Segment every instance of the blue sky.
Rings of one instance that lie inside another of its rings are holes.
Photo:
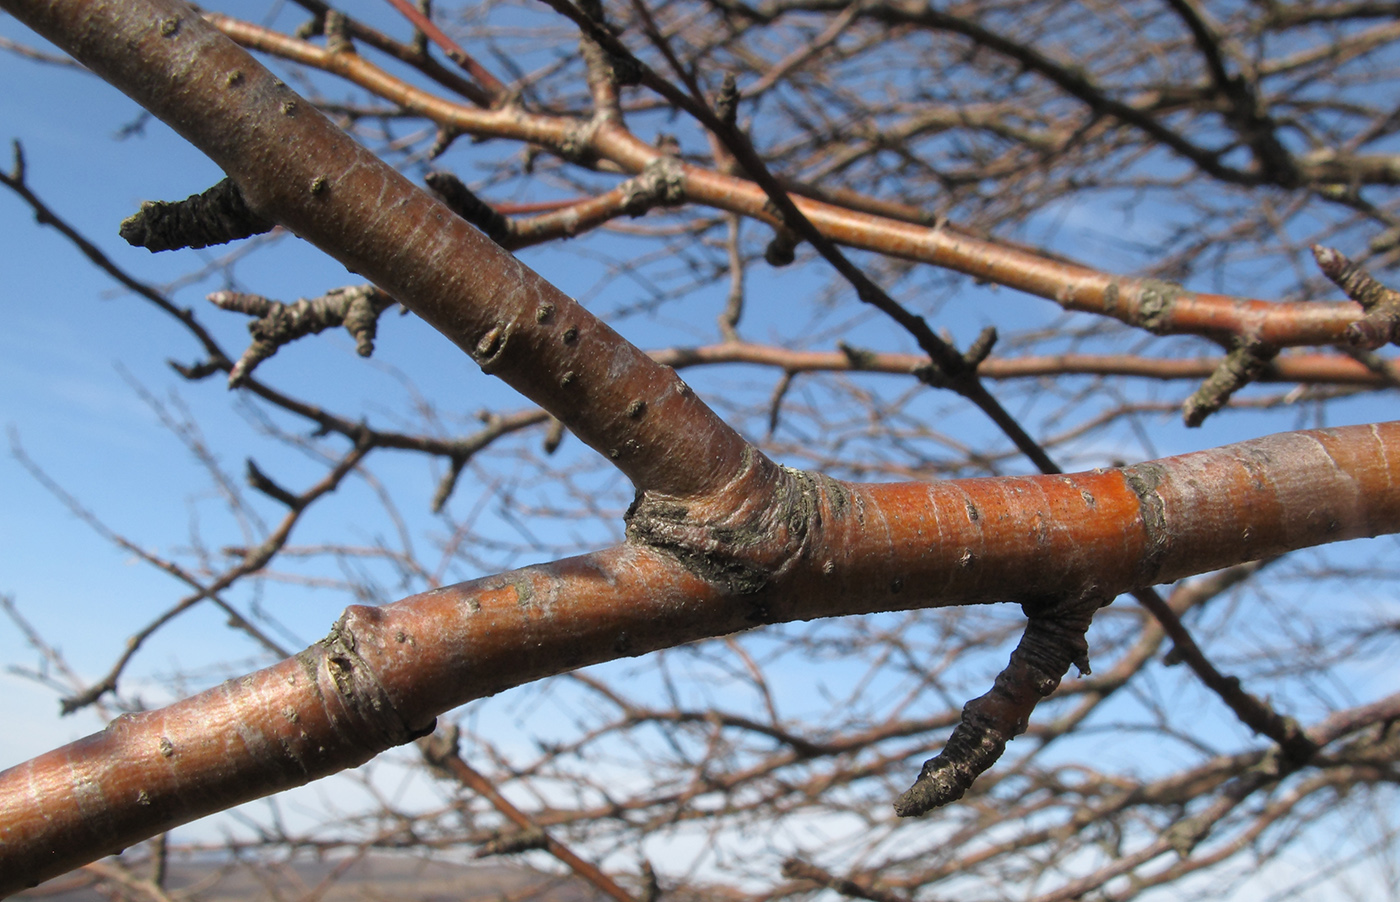
[[[0,422],[51,476],[113,528],[157,550],[187,544],[193,518],[209,518],[218,504],[205,473],[165,428],[142,394],[187,406],[213,448],[235,449],[224,465],[238,475],[242,457],[261,447],[217,378],[193,385],[174,377],[164,362],[168,356],[192,363],[198,349],[166,316],[117,287],[53,230],[36,226],[26,206],[10,192],[0,192],[0,217],[8,235],[0,271],[9,292],[0,339]],[[136,277],[158,285],[237,248],[155,255],[129,247],[116,236],[116,225],[148,198],[177,198],[203,189],[222,176],[215,165],[101,81],[72,68],[39,65],[0,53],[0,83],[20,88],[0,92],[0,138],[23,141],[30,185],[57,211]],[[73,517],[7,454],[0,457],[0,587],[46,636],[61,636],[65,652],[77,661],[109,661],[120,625],[132,625],[182,590],[167,578],[115,548]],[[357,396],[337,408],[353,412],[357,400],[374,415],[388,415],[407,398],[393,370],[356,361],[348,337],[335,332],[264,363],[262,374],[274,382],[291,378],[330,405],[349,384]],[[515,407],[509,392],[479,374],[467,359],[415,320],[389,316],[382,331],[376,361],[392,362],[426,390]],[[338,264],[285,238],[239,267],[239,278],[281,298],[313,295],[347,278]],[[758,269],[752,277],[754,298],[776,297],[778,304],[751,312],[756,331],[780,329],[819,287],[808,275]],[[1261,427],[1260,417],[1220,418],[1213,431],[1184,434],[1169,417],[1153,435],[1163,454],[1298,425],[1286,414]],[[0,739],[0,762],[17,760],[92,728],[93,721],[41,719]],[[987,321],[982,304],[1024,309],[1026,316],[1047,316],[1047,305],[1009,292],[988,291],[985,302],[960,302],[948,320],[964,342]],[[601,266],[544,250],[526,258],[564,289],[586,298]],[[678,341],[705,333],[721,301],[717,296],[699,331],[683,322],[633,317],[621,327],[641,345]],[[244,340],[237,318],[211,315],[203,294],[222,286],[216,274],[174,292],[176,302],[193,307],[231,348]],[[171,671],[176,653],[199,643],[217,617],[210,611],[184,616],[169,633]],[[1393,416],[1393,401],[1372,396],[1330,411],[1333,424]],[[1103,211],[1070,209],[1056,214],[1059,232],[1069,238],[1105,230]],[[302,622],[313,640],[340,608],[339,600],[318,600]],[[10,624],[0,621],[0,647],[8,660],[28,661]],[[35,44],[37,40],[9,17],[0,19],[0,36]],[[432,473],[405,461],[401,475],[431,493]],[[310,478],[318,469],[310,465],[300,472],[282,457],[279,479]],[[34,690],[12,676],[2,676],[11,692],[28,699]],[[728,376],[708,373],[687,379],[724,387]],[[135,124],[140,130],[124,140],[114,137]],[[154,649],[142,657],[159,662],[162,653]]]
[[[245,454],[276,461],[278,478],[295,486],[318,475],[319,465],[286,455],[273,440],[256,435],[218,378],[192,385],[172,375],[166,357],[193,363],[196,347],[168,318],[115,286],[55,232],[35,225],[27,207],[9,191],[0,191],[0,284],[6,287],[0,336],[0,422],[48,474],[114,529],[152,549],[167,551],[189,545],[192,525],[211,546],[239,539],[204,471],[166,428],[143,392],[177,414],[184,404],[227,470],[239,478]],[[35,65],[0,52],[0,139],[23,141],[30,184],[46,201],[132,274],[154,283],[174,280],[229,249],[153,256],[117,238],[116,225],[149,198],[173,199],[202,190],[222,177],[215,166],[156,121],[146,121],[138,135],[119,141],[112,136],[142,119],[139,109],[99,80],[68,68]],[[186,590],[111,544],[75,518],[8,453],[0,453],[0,592],[13,598],[22,613],[90,678],[105,670],[129,632]],[[363,365],[344,333],[328,334],[269,361],[259,375],[296,384],[342,411],[364,409],[387,422],[411,400],[390,362],[464,418],[478,405],[518,406],[508,391],[481,375],[465,357],[414,319],[390,316],[381,333],[377,364]],[[150,705],[171,696],[162,676],[195,671],[189,683],[207,683],[230,674],[200,669],[212,661],[255,662],[253,649],[222,626],[222,618],[206,605],[177,620],[142,653],[133,681]],[[0,710],[10,728],[0,733],[0,768],[100,728],[102,721],[90,712],[59,720],[55,695],[11,673],[0,673]],[[239,277],[285,299],[313,295],[347,279],[340,266],[285,239],[239,268]],[[1212,430],[1187,434],[1166,417],[1156,437],[1164,454],[1299,425],[1290,411],[1276,417],[1223,418]],[[348,598],[274,585],[265,590],[304,643],[323,635]],[[344,517],[341,535],[370,543],[390,528],[374,518],[374,493],[356,484],[319,509],[307,532],[336,531],[327,522]],[[769,308],[756,310],[756,333],[778,328],[821,287],[809,278],[760,272],[754,296],[775,298]],[[1045,317],[1049,304],[988,291],[961,306],[948,320],[964,343],[986,320],[983,303]],[[527,259],[565,290],[587,297],[601,269],[570,255],[540,252]],[[242,325],[233,317],[207,315],[203,294],[220,286],[218,273],[174,291],[176,301],[198,309],[229,347],[241,347]],[[622,329],[642,345],[681,340],[693,325],[635,316]],[[1400,416],[1392,396],[1371,396],[1332,409],[1331,424]],[[407,495],[430,496],[434,474],[419,461],[381,464]],[[0,664],[35,667],[36,657],[10,622],[0,617]],[[1072,210],[1061,218],[1069,236],[1102,227],[1102,211]],[[34,43],[28,32],[7,17],[0,19],[0,37]],[[686,379],[717,391],[730,377],[720,373]],[[432,530],[434,521],[421,510],[408,514],[414,529]],[[707,328],[721,302],[715,297],[703,312]],[[453,503],[470,502],[463,489]],[[270,519],[276,505],[259,508]]]

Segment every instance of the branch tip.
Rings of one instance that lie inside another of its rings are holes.
[[[1077,597],[1023,604],[1029,619],[1020,642],[988,693],[965,704],[961,719],[939,755],[925,762],[915,783],[893,803],[899,817],[918,816],[961,798],[979,777],[999,759],[1009,741],[1026,730],[1031,713],[1039,701],[1053,693],[1072,663],[1083,675],[1090,672],[1085,634],[1094,613],[1104,602],[1091,590]]]
[[[555,453],[561,444],[565,434],[565,428],[563,422],[555,418],[551,418],[543,444],[543,449],[546,454],[551,455]]]
[[[436,171],[425,175],[425,183],[434,195],[460,217],[479,229],[495,242],[500,245],[514,235],[514,228],[510,220],[478,197],[460,178],[450,172]]]
[[[223,369],[222,365],[213,361],[201,361],[189,366],[184,365],[173,359],[167,359],[167,365],[169,366],[185,379],[189,381],[200,381]]]
[[[185,248],[197,249],[222,244],[270,231],[276,223],[264,218],[249,207],[236,184],[227,178],[204,192],[176,202],[150,201],[143,203],[139,211],[121,222],[119,235],[130,244],[154,252]]]
[[[26,170],[26,163],[23,148],[19,139],[12,139],[12,149],[13,167],[10,176],[11,181],[17,185],[23,185],[25,180]]]
[[[452,455],[448,472],[443,476],[438,485],[431,500],[430,508],[433,514],[440,513],[453,493],[459,477],[470,456],[469,454]]]
[[[1233,394],[1265,373],[1280,349],[1255,341],[1245,341],[1229,353],[1200,387],[1184,402],[1182,411],[1185,425],[1192,428],[1199,427],[1207,417],[1223,408]]]
[[[1400,343],[1400,293],[1375,280],[1363,267],[1332,248],[1314,245],[1312,251],[1320,269],[1327,277],[1365,310],[1365,315],[1348,326],[1345,335],[1347,342],[1353,346],[1367,350],[1374,350],[1390,343]]]
[[[249,456],[246,460],[246,480],[249,486],[269,497],[282,503],[292,510],[297,510],[304,506],[299,497],[282,487],[260,470],[253,459]]]
[[[737,107],[741,96],[737,86],[736,78],[732,72],[726,72],[723,77],[722,84],[715,98],[714,105],[715,114],[719,120],[732,128],[736,126],[737,116]]]
[[[793,231],[783,226],[775,226],[774,235],[766,247],[764,253],[764,261],[777,269],[795,262],[795,249],[802,239]]]

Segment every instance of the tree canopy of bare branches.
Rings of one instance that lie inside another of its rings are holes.
[[[1394,535],[1400,532],[1400,424],[1396,409],[1400,258],[1400,5],[1381,2],[742,0],[524,0],[460,6],[393,0],[364,11],[302,0],[257,14],[161,0],[0,0],[0,6],[205,154],[227,176],[184,199],[173,189],[92,235],[49,198],[20,140],[2,183],[24,209],[121,288],[132,317],[158,317],[179,329],[168,382],[192,393],[225,382],[262,454],[209,444],[183,403],[145,397],[215,485],[223,506],[183,547],[161,550],[113,526],[14,441],[14,458],[89,526],[181,587],[118,629],[108,663],[72,662],[6,598],[64,709],[115,714],[106,730],[0,772],[0,896],[82,866],[123,898],[170,899],[164,861],[185,847],[179,825],[391,755],[418,780],[411,804],[364,785],[374,804],[306,827],[274,820],[222,844],[224,857],[407,851],[445,859],[510,854],[573,873],[618,902],[697,896],[749,902],[830,894],[879,902],[1173,898],[1400,892],[1395,795],[1400,747]],[[139,699],[147,650],[187,612],[211,607],[227,621],[226,682],[185,675],[179,700],[154,708]],[[345,271],[306,298],[256,266],[271,254],[338,261]],[[345,386],[374,364],[404,371],[395,401],[361,404]],[[322,639],[300,635],[296,604],[313,593],[349,604]],[[445,338],[481,370],[452,383],[418,365]],[[152,254],[188,261],[189,276],[165,283],[141,275]],[[335,341],[355,350],[319,382],[309,362]],[[24,40],[2,48],[40,68],[67,60]],[[333,506],[358,486],[368,504]]]

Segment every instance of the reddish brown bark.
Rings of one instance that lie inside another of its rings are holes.
[[[1225,342],[1248,338],[1275,347],[1340,343],[1362,311],[1354,302],[1284,303],[1188,291],[1172,282],[1115,276],[1006,243],[987,240],[954,227],[933,227],[798,195],[793,201],[821,232],[838,244],[940,266],[1055,301],[1065,309],[1103,314],[1160,334],[1198,334]],[[554,148],[569,157],[585,152],[636,175],[663,155],[611,120],[601,120],[597,125],[513,109],[486,110],[448,101],[403,82],[355,54],[340,54],[216,13],[209,19],[240,43],[337,74],[407,108],[465,134],[516,139]],[[751,180],[685,163],[684,190],[688,200],[775,223],[765,193]]]
[[[675,368],[728,363],[749,363],[775,367],[789,372],[860,371],[907,375],[927,362],[921,355],[864,351],[804,351],[737,341],[704,346],[671,348],[651,351],[652,359]],[[1064,354],[1008,357],[992,356],[978,365],[978,376],[994,380],[1066,375],[1131,376],[1166,380],[1207,378],[1219,368],[1223,358],[1160,358],[1125,355]],[[1336,354],[1309,353],[1281,356],[1274,359],[1256,382],[1296,382],[1312,384],[1387,385],[1387,377],[1353,358]]]
[[[434,716],[472,699],[580,666],[776,622],[931,606],[1082,596],[1088,589],[1107,599],[1123,591],[1301,547],[1400,530],[1400,422],[1280,435],[1127,468],[1081,474],[884,485],[845,484],[758,464],[746,474],[754,482],[791,483],[774,506],[754,491],[724,527],[751,540],[727,544],[714,540],[715,519],[699,508],[683,513],[659,498],[644,503],[632,524],[663,509],[667,523],[650,531],[674,538],[694,528],[690,557],[636,543],[425,593],[383,608],[351,606],[326,639],[292,659],[157,711],[121,717],[105,731],[0,774],[0,894],[19,889],[191,819],[358,764],[431,728]],[[722,590],[706,567],[727,563],[748,568],[762,584],[741,593]]]
[[[324,641],[285,662],[155,712],[123,717],[102,733],[0,774],[0,894],[8,892],[192,818],[349,767],[428,730],[437,714],[475,698],[580,666],[774,622],[932,606],[1011,601],[1038,609],[1064,599],[1109,599],[1122,591],[1321,543],[1400,530],[1400,423],[1290,434],[1127,468],[1074,475],[956,481],[927,485],[854,485],[775,466],[704,406],[679,380],[345,135],[186,7],[173,1],[33,3],[10,0],[6,6],[171,124],[225,168],[256,213],[295,231],[410,306],[482,364],[552,412],[629,476],[641,490],[624,546],[425,593],[383,608],[352,606]],[[803,211],[836,241],[951,267],[1151,329],[1251,338],[1272,346],[1335,341],[1357,317],[1358,305],[1278,305],[1187,293],[1161,282],[1121,279],[964,235],[802,200]],[[441,104],[437,121],[558,145],[581,139],[564,120]],[[762,192],[746,180],[689,167],[684,174],[688,198],[772,221]],[[603,119],[584,139],[592,151],[633,173],[656,160],[659,153]],[[430,101],[343,51],[315,62],[356,79],[376,79],[379,94],[426,108]],[[1016,685],[1001,719],[1022,723],[1035,694]]]
[[[637,484],[680,494],[701,493],[725,481],[737,465],[744,441],[694,397],[672,371],[654,363],[608,327],[365,149],[179,0],[11,5],[14,13],[176,129],[223,168],[255,211],[318,246],[404,303],[473,357],[481,366],[555,414],[583,440],[608,457]],[[668,440],[678,433],[701,439],[678,447]]]

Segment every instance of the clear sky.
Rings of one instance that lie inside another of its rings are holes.
[[[321,471],[316,463],[289,458],[273,439],[257,435],[219,378],[191,385],[171,373],[166,358],[192,364],[198,349],[170,319],[114,285],[55,231],[37,226],[27,206],[10,191],[0,190],[0,423],[9,432],[0,459],[0,592],[90,680],[107,669],[128,634],[186,590],[81,522],[8,451],[10,441],[109,527],[155,551],[188,547],[193,531],[212,548],[240,539],[204,469],[160,418],[194,421],[224,469],[241,479],[244,456],[265,452],[289,484],[301,484]],[[156,284],[176,280],[230,249],[153,256],[120,241],[116,225],[147,199],[175,199],[207,188],[222,176],[216,166],[99,80],[72,68],[35,64],[0,51],[0,139],[23,142],[31,187],[130,274]],[[398,376],[401,370],[426,390],[453,397],[461,417],[488,403],[511,409],[519,403],[415,319],[389,316],[380,338],[379,364],[364,365],[345,334],[326,335],[268,363],[260,375],[290,381],[348,413],[362,408],[387,422],[413,398]],[[210,662],[256,663],[254,648],[224,629],[219,614],[206,604],[165,629],[141,656],[132,682],[153,706],[172,697],[171,676],[186,675],[176,686],[200,686],[232,674]],[[60,720],[55,693],[9,671],[0,673],[0,769],[102,727],[92,711]],[[316,294],[347,279],[342,267],[285,239],[238,270],[240,278],[284,299]],[[265,592],[288,611],[285,620],[303,644],[321,637],[350,598],[273,585]],[[1157,441],[1163,454],[1301,425],[1292,412],[1272,417],[1235,419],[1214,432],[1187,434],[1165,419]],[[343,516],[342,536],[368,543],[390,528],[360,514],[378,503],[363,485],[348,488],[317,512],[312,532]],[[544,251],[526,259],[566,290],[585,296],[602,266]],[[1333,408],[1331,424],[1395,418],[1400,410],[1392,396],[1375,396]],[[690,325],[638,317],[622,329],[643,346],[683,340]],[[40,659],[9,620],[0,616],[0,664],[35,669]],[[222,286],[218,270],[173,291],[176,302],[207,312],[204,294]],[[434,476],[420,462],[384,471],[424,499],[432,494]],[[765,287],[789,300],[819,286],[784,276],[760,276]],[[242,347],[242,324],[234,317],[202,316],[231,347]],[[8,16],[0,18],[0,38],[43,45]],[[981,324],[974,303],[952,323],[965,342]],[[406,513],[411,529],[430,531],[436,522],[422,510]],[[996,303],[1042,310],[1049,305],[1000,294]],[[792,308],[758,313],[778,325]],[[1071,234],[1080,214],[1071,212],[1061,224]],[[271,502],[259,510],[270,519],[277,511]],[[719,306],[704,311],[707,327]]]

